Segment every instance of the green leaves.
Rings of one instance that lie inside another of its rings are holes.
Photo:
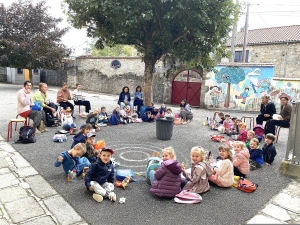
[[[68,30],[68,28],[60,29],[56,26],[63,19],[50,17],[47,13],[48,8],[45,1],[41,1],[37,3],[33,3],[28,0],[20,1],[12,2],[12,4],[6,8],[3,5],[1,9],[0,20],[0,33],[0,66],[9,66],[23,68],[42,68],[55,69],[61,66],[63,57],[67,56],[71,52],[65,46],[59,43],[61,38]]]

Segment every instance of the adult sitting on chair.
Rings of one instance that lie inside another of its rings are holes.
[[[139,114],[141,106],[145,105],[144,104],[144,92],[143,94],[141,86],[137,86],[136,89],[136,91],[134,93],[134,106],[137,106],[137,111]]]
[[[73,96],[74,104],[77,105],[81,105],[85,106],[85,111],[87,115],[91,109],[90,101],[84,99],[81,91],[81,84],[77,83],[76,85],[76,89],[73,92]]]
[[[43,130],[44,132],[44,124],[45,123],[41,124],[41,120],[45,122],[45,114],[43,110],[35,111],[37,110],[32,110],[33,103],[31,90],[32,86],[31,81],[27,80],[24,83],[24,88],[20,89],[17,94],[17,114],[25,118],[28,117],[33,120],[33,126],[41,131]]]
[[[119,104],[121,109],[123,109],[125,105],[129,105],[130,106],[130,110],[129,114],[131,114],[133,110],[133,103],[131,101],[131,97],[130,95],[128,86],[124,86],[121,93],[120,92],[118,103]]]
[[[46,83],[40,83],[39,86],[39,91],[36,91],[33,95],[33,101],[36,102],[36,101],[40,103],[41,106],[45,113],[45,114],[49,113],[48,114],[52,115],[53,121],[53,122],[58,120],[57,116],[57,112],[56,112],[58,107],[55,103],[51,102],[47,99],[47,95],[46,93],[48,88]],[[46,124],[47,125],[48,121]]]
[[[70,102],[67,100],[71,100],[71,95],[69,90],[68,89],[68,85],[65,83],[63,83],[62,86],[62,88],[58,90],[57,97],[57,103],[59,103],[59,105],[65,109],[68,107],[70,107],[73,113],[74,109],[74,105]]]
[[[268,95],[264,95],[266,96],[262,96],[261,101],[262,99],[260,110],[261,113],[256,117],[256,124],[261,124],[262,126],[263,121],[267,121],[274,118],[272,118],[273,114],[276,114],[276,109],[274,103],[273,104],[270,100],[270,96]]]
[[[284,95],[285,96],[280,96],[281,107],[280,116],[281,116],[278,120],[272,119],[268,121],[267,122],[265,126],[265,134],[270,133],[274,134],[275,136],[276,125],[282,127],[289,128],[290,126],[290,122],[292,110],[292,106],[289,104],[288,103],[289,98],[288,97]]]

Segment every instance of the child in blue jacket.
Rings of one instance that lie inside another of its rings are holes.
[[[60,167],[58,166],[62,165],[65,172],[67,174],[75,168],[77,176],[79,176],[82,172],[84,167],[89,167],[90,163],[88,159],[84,157],[80,158],[82,155],[86,153],[86,145],[82,143],[78,143],[70,150],[64,152],[60,154],[54,164],[55,167]]]
[[[263,156],[263,152],[259,147],[259,142],[257,138],[252,138],[250,142],[249,152],[250,154],[249,162],[250,164],[250,169],[253,170],[257,169],[262,167],[264,162]]]
[[[71,150],[76,144],[81,143],[85,143],[87,138],[87,134],[93,129],[92,125],[87,123],[88,124],[83,125],[81,128],[80,132],[76,134],[73,138],[73,142],[71,146]]]
[[[275,136],[273,134],[269,133],[265,135],[265,144],[263,148],[262,147],[263,153],[263,155],[265,163],[268,166],[270,166],[274,160],[276,155],[277,155],[276,149],[273,143],[275,140]]]
[[[107,148],[102,148],[100,153],[95,163],[92,164],[86,174],[85,181],[86,188],[90,190],[95,192],[93,195],[94,200],[98,202],[102,202],[104,198],[108,198],[112,201],[116,201],[116,194],[112,191],[114,191],[114,168],[111,159],[114,152],[113,149],[106,147]]]

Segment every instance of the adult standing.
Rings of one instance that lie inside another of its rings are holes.
[[[256,124],[261,124],[264,122],[262,121],[267,121],[274,118],[272,118],[273,114],[276,114],[276,110],[275,105],[274,103],[270,101],[270,96],[268,95],[264,95],[266,96],[262,96],[261,100],[262,100],[260,109],[260,113],[256,118]]]
[[[45,83],[40,83],[39,86],[39,90],[34,93],[33,96],[33,101],[36,102],[36,101],[40,103],[41,106],[45,113],[46,114],[52,115],[53,121],[54,123],[54,120],[58,120],[57,115],[57,110],[58,106],[54,103],[49,101],[47,98],[47,89],[48,91],[47,84]],[[49,126],[50,126],[49,124],[51,124],[49,120],[49,123],[47,122],[46,125]],[[48,121],[47,118],[45,119]]]
[[[128,86],[124,86],[121,93],[120,92],[118,103],[119,104],[121,109],[123,109],[125,105],[129,105],[130,106],[130,110],[129,114],[131,114],[133,110],[133,103],[131,101],[131,97],[130,95]]]
[[[85,106],[85,111],[87,115],[91,109],[90,101],[84,99],[84,98],[81,91],[81,84],[79,83],[76,84],[76,88],[73,92],[73,96],[74,104],[77,105],[81,105]]]
[[[58,90],[57,97],[57,103],[59,103],[61,107],[63,107],[65,109],[68,107],[70,107],[73,113],[74,110],[74,107],[72,103],[67,100],[71,100],[71,95],[69,90],[68,89],[68,85],[65,83],[63,83],[62,86],[62,88]]]
[[[193,112],[190,105],[186,102],[186,99],[182,99],[181,101],[180,108],[180,113],[179,115],[182,121],[181,123],[183,124],[187,124],[189,119],[190,121],[193,117]]]
[[[289,128],[290,126],[290,122],[292,110],[292,106],[289,104],[288,103],[289,98],[286,96],[282,96],[280,97],[281,107],[280,116],[281,116],[278,120],[272,119],[268,120],[265,126],[265,134],[271,133],[275,135],[275,133],[276,125],[282,127]]]
[[[144,92],[143,94],[141,86],[137,86],[136,89],[136,91],[134,93],[134,104],[132,105],[137,106],[137,111],[139,114],[141,106],[145,105],[144,104]]]
[[[31,90],[32,86],[31,81],[27,80],[24,83],[24,87],[18,91],[17,96],[17,114],[23,117],[28,117],[33,120],[33,126],[39,130],[44,131],[45,114],[43,110],[35,111],[37,110],[32,110],[32,106],[34,105],[32,97],[32,93]],[[41,120],[42,121],[44,122],[42,124]]]

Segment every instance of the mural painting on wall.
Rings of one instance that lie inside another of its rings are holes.
[[[300,99],[300,81],[293,81],[273,80],[274,70],[274,66],[250,66],[245,67],[229,66],[228,67],[220,66],[216,66],[217,73],[211,72],[207,75],[211,78],[206,81],[205,85],[209,87],[208,91],[205,95],[205,103],[208,108],[224,108],[245,111],[260,111],[261,97],[267,94],[271,96],[271,99],[275,104],[279,112],[280,105],[279,96],[282,94],[286,94],[293,99]]]

